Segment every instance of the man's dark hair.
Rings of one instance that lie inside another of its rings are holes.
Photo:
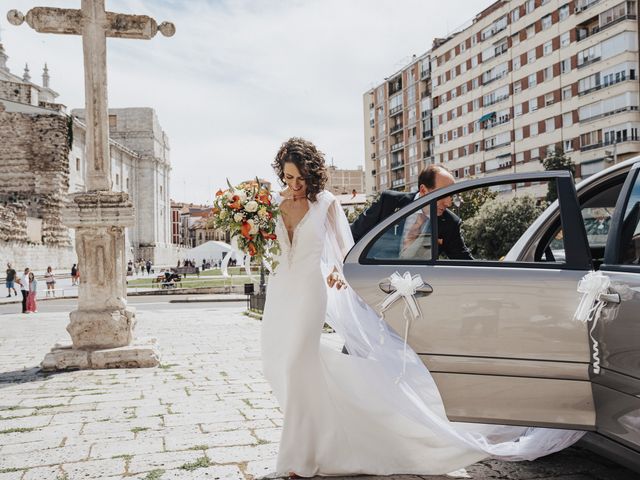
[[[436,175],[439,173],[451,173],[446,167],[439,165],[430,165],[421,171],[418,180],[418,186],[423,185],[427,188],[431,190],[435,187]]]

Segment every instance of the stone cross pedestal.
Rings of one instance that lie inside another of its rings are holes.
[[[175,33],[174,25],[166,22],[159,25],[149,16],[119,14],[105,11],[105,0],[81,0],[81,10],[41,7],[30,9],[26,15],[12,9],[6,16],[11,24],[20,25],[25,21],[37,32],[46,33],[81,35],[83,39],[87,125],[87,192],[71,195],[69,208],[65,215],[65,224],[76,229],[76,247],[80,277],[78,309],[70,314],[70,322],[67,328],[74,344],[67,346],[56,345],[41,363],[44,370],[132,367],[149,367],[158,365],[160,356],[154,338],[144,342],[134,342],[135,310],[126,304],[126,287],[125,228],[134,224],[134,209],[126,193],[112,191],[111,161],[109,152],[106,53],[106,38],[151,39],[159,31],[167,37]]]

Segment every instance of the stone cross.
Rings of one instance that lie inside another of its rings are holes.
[[[159,31],[166,36],[171,36],[176,32],[173,24],[164,21],[159,27],[154,19],[143,15],[130,15],[114,13],[105,11],[105,0],[82,0],[80,10],[45,7],[36,7],[28,11],[26,17],[17,10],[12,10],[6,15],[11,24],[20,25],[26,20],[29,26],[38,32],[45,33],[80,35],[83,40],[87,126],[87,190],[111,190],[111,165],[109,153],[107,94],[106,37],[113,37],[133,39],[151,39]]]
[[[147,16],[119,14],[105,11],[105,0],[82,0],[80,10],[40,7],[34,7],[25,15],[13,9],[6,15],[11,24],[20,25],[26,21],[31,28],[42,33],[81,35],[83,40],[87,129],[86,157],[88,162],[87,191],[70,195],[69,207],[65,212],[65,223],[75,229],[80,281],[77,310],[71,312],[67,329],[72,339],[72,345],[55,346],[41,363],[44,370],[128,367],[146,367],[159,365],[159,352],[154,340],[143,342],[134,340],[135,310],[127,305],[125,229],[134,224],[134,209],[126,192],[112,192],[107,95],[106,38],[152,39],[159,30],[164,36],[172,36],[175,32],[174,24],[164,22],[159,27],[155,20]]]

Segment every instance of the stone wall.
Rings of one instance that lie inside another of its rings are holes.
[[[61,214],[69,184],[69,165],[68,160],[70,139],[69,134],[70,125],[67,116],[57,114],[45,115],[33,115],[0,111],[0,199],[0,204],[6,205],[20,203],[26,207],[26,216],[42,219],[42,242],[45,246],[70,247],[69,229],[61,223]],[[12,228],[9,216],[6,224],[0,218],[0,230]],[[26,236],[20,240],[26,241]]]
[[[19,242],[24,241],[27,237],[27,221],[26,208],[20,204],[12,204],[4,205],[0,204],[0,242]]]
[[[70,247],[50,247],[43,245],[30,244],[21,242],[0,242],[0,277],[4,278],[4,273],[6,262],[10,262],[17,271],[23,271],[24,267],[29,267],[37,273],[41,273],[45,272],[47,267],[51,265],[58,276],[66,275],[70,270],[73,263],[77,263],[77,258],[75,250]]]
[[[0,81],[0,98],[5,99],[24,104],[32,104],[32,90],[30,86],[26,84],[7,81]]]

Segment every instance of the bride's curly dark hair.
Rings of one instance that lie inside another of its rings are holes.
[[[289,162],[294,164],[298,169],[305,180],[306,184],[306,195],[309,201],[316,201],[318,193],[323,190],[328,179],[324,155],[313,143],[302,138],[294,137],[283,143],[278,152],[272,165],[281,182],[284,183],[284,165]]]

